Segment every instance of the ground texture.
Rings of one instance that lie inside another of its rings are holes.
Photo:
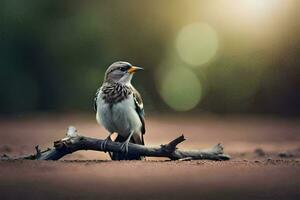
[[[145,139],[147,145],[159,145],[167,142],[183,133],[187,139],[179,148],[191,149],[202,148],[207,148],[219,142],[225,146],[225,153],[232,155],[232,160],[220,162],[212,161],[168,161],[164,159],[149,158],[145,161],[109,161],[107,154],[96,152],[79,152],[67,156],[61,161],[0,161],[0,199],[159,199],[296,199],[300,199],[300,120],[284,120],[280,119],[249,117],[169,117],[148,117]],[[66,128],[70,125],[76,126],[81,134],[86,136],[104,138],[106,134],[105,130],[97,125],[91,116],[80,115],[72,116],[73,115],[55,116],[40,115],[36,117],[21,116],[16,119],[0,119],[0,155],[19,156],[33,153],[35,145],[39,144],[42,148],[51,147],[53,141],[60,139],[64,136]]]

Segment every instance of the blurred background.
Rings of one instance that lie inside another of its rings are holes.
[[[197,194],[205,199],[236,199],[241,196],[245,199],[299,199],[299,192],[300,130],[300,0],[97,0],[0,0],[0,191],[1,199],[46,199],[91,199],[112,197],[123,199],[130,193],[135,200],[138,194],[147,199],[159,199],[152,195],[161,195],[162,199],[170,197],[190,199],[191,195]],[[110,64],[121,59],[146,69],[134,77],[133,84],[140,92],[143,98],[146,116],[146,127],[145,142],[148,147],[167,143],[183,133],[186,139],[178,148],[189,149],[209,148],[220,142],[225,148],[224,152],[240,162],[205,162],[166,162],[149,164],[117,164],[106,162],[94,165],[93,159],[110,160],[108,153],[92,151],[80,151],[66,156],[62,160],[88,160],[92,162],[67,163],[63,162],[3,162],[8,156],[28,155],[35,152],[34,146],[39,145],[42,150],[53,146],[53,142],[63,138],[69,125],[76,126],[80,135],[97,138],[107,138],[108,132],[96,123],[93,107],[94,95],[102,83],[105,71]],[[252,164],[247,160],[255,160]],[[140,185],[134,188],[130,185]]]
[[[208,148],[218,142],[224,144],[226,152],[236,158],[250,158],[257,155],[255,149],[262,148],[267,157],[288,151],[287,155],[300,156],[299,138],[300,126],[299,120],[300,112],[300,27],[299,0],[215,0],[211,1],[189,0],[160,0],[152,1],[126,0],[101,1],[97,0],[45,0],[41,1],[1,0],[0,8],[0,155],[4,153],[16,155],[32,153],[35,145],[40,144],[42,148],[51,147],[53,142],[63,137],[69,125],[74,125],[82,135],[99,138],[107,138],[107,131],[96,123],[93,107],[94,95],[102,83],[105,71],[111,63],[121,60],[143,67],[145,71],[136,74],[132,83],[140,92],[144,101],[146,116],[146,131],[145,140],[147,145],[160,145],[184,133],[187,139],[179,148]],[[89,151],[72,154],[65,159],[109,159],[107,154]]]
[[[51,0],[38,1],[1,0],[0,8],[0,115],[18,115],[24,113],[49,112],[80,112],[93,114],[93,99],[97,88],[101,85],[106,68],[115,61],[122,60],[145,68],[145,71],[136,75],[133,81],[134,86],[142,93],[147,114],[180,112],[198,114],[206,113],[221,114],[258,114],[280,116],[300,116],[300,71],[299,0],[253,0],[187,1],[175,0],[145,1],[141,2],[137,0],[115,1]]]

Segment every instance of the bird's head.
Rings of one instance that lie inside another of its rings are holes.
[[[134,73],[140,70],[143,70],[143,68],[134,66],[133,67],[130,63],[122,61],[117,61],[119,62],[115,62],[109,66],[105,73],[104,82],[118,83],[125,84],[130,84],[132,78]]]

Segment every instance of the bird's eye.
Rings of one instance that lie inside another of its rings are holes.
[[[121,67],[120,66],[119,70],[124,71],[122,72],[126,71],[126,69]]]

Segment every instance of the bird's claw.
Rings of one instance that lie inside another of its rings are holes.
[[[121,147],[120,147],[122,152],[125,153],[126,156],[128,153],[128,147],[129,141],[124,141],[126,142],[122,143]]]

